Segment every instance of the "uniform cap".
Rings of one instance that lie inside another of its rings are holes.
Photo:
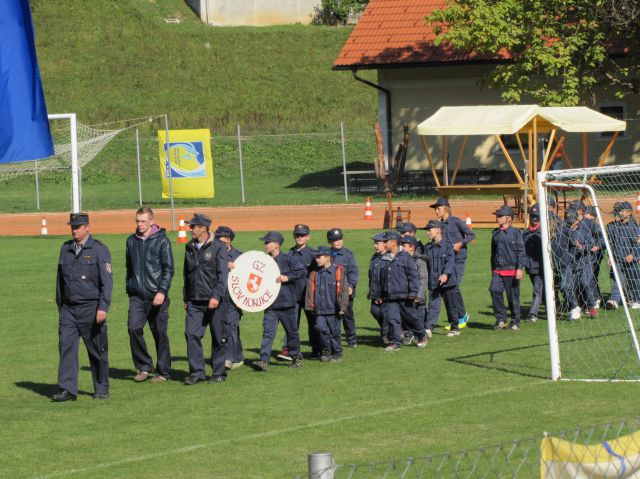
[[[444,229],[444,225],[441,221],[435,220],[434,221],[433,219],[428,221],[427,225],[422,229],[427,230],[428,230],[432,228],[438,228],[442,230]]]
[[[444,198],[440,197],[442,198],[438,198],[434,203],[429,206],[432,208],[436,208],[440,206],[450,206],[448,200],[449,199]]]
[[[401,235],[396,231],[388,231],[384,233],[384,241],[387,241],[394,240],[399,242],[401,238]]]
[[[372,238],[372,240],[377,242],[381,242],[385,241],[385,232],[378,232],[380,233],[376,233]]]
[[[540,215],[540,209],[538,204],[533,204],[529,209],[529,215],[539,217]]]
[[[89,224],[89,215],[86,213],[71,213],[69,222],[66,224],[73,226],[78,226],[86,224]]]
[[[206,216],[207,215],[196,213],[194,213],[193,217],[189,220],[185,222],[191,226],[202,226],[209,227],[211,224],[211,219]]]
[[[331,248],[330,248],[326,246],[320,246],[315,250],[314,254],[316,257],[320,256],[329,255],[329,257],[332,253]]]
[[[335,241],[343,238],[343,233],[341,229],[339,228],[333,228],[327,231],[327,240],[331,242],[331,241]]]
[[[284,242],[284,238],[281,233],[280,233],[276,231],[269,231],[263,237],[259,238],[262,241],[266,244],[266,243],[275,242],[280,244],[281,246]]]
[[[400,244],[408,244],[413,246],[417,246],[419,244],[418,239],[413,236],[405,236],[400,239]]]
[[[615,202],[613,209],[613,214],[616,215],[620,213],[621,211],[626,210],[631,210],[633,209],[630,203],[626,201]]]
[[[502,216],[509,216],[513,218],[514,216],[514,212],[512,208],[510,206],[506,205],[502,205],[501,207],[496,210],[493,214],[497,216],[497,217]]]
[[[304,224],[296,224],[294,228],[293,234],[296,235],[307,235],[311,232],[308,226]]]
[[[585,210],[585,206],[584,202],[579,199],[578,199],[571,201],[569,208],[577,210]]]
[[[229,227],[220,225],[220,227],[219,225],[214,233],[214,237],[218,238],[222,237],[226,237],[231,239],[232,241],[235,237],[235,234],[233,230]]]
[[[412,232],[416,232],[417,228],[413,223],[409,222],[401,222],[403,223],[399,223],[396,227],[396,230],[401,233]]]
[[[585,209],[585,214],[588,214],[595,217],[596,216],[597,216],[596,208],[593,206],[587,206]]]
[[[564,219],[566,224],[572,224],[580,218],[575,210],[570,210],[568,209],[565,214],[565,215]]]

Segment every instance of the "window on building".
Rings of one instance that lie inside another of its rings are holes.
[[[611,117],[621,120],[625,120],[626,116],[626,105],[623,103],[603,103],[596,106],[599,112]],[[609,140],[613,136],[613,132],[602,132],[598,134],[598,139],[605,140]],[[618,133],[618,138],[625,138],[625,132],[623,131]]]

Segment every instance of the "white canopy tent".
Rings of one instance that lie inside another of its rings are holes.
[[[441,195],[478,193],[501,194],[508,193],[521,196],[525,190],[530,200],[535,201],[537,194],[536,172],[549,169],[554,158],[560,153],[571,164],[563,147],[565,136],[555,139],[558,131],[583,134],[583,166],[587,167],[587,148],[586,133],[613,132],[612,137],[598,161],[598,166],[602,165],[609,154],[618,134],[626,129],[626,123],[585,107],[543,107],[536,105],[485,105],[483,106],[466,106],[444,107],[418,125],[417,129],[430,165],[436,185]],[[455,180],[466,148],[468,136],[495,136],[496,140],[515,175],[517,183],[511,184],[455,185]],[[443,167],[442,182],[438,176],[427,142],[427,137],[442,136]],[[447,136],[464,136],[450,180],[447,160]],[[524,163],[523,168],[518,168],[509,152],[505,146],[501,135],[514,135]],[[538,163],[537,139],[539,133],[549,134],[549,139],[542,163]],[[526,135],[528,141],[524,144],[520,135]],[[521,171],[525,171],[525,179],[521,176]]]

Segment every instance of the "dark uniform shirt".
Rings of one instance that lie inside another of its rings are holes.
[[[523,233],[523,239],[526,257],[526,269],[529,274],[536,275],[541,274],[542,262],[542,238],[540,225],[535,226],[537,227],[531,226],[525,229]]]
[[[513,271],[524,268],[526,261],[523,239],[520,230],[513,227],[509,227],[506,229],[498,228],[494,229],[492,234],[491,257],[491,266],[493,271]]]
[[[461,258],[466,258],[467,254],[467,244],[475,239],[476,235],[470,227],[463,221],[459,218],[454,216],[450,216],[445,220],[439,220],[444,224],[443,239],[449,241],[452,245],[457,243],[462,242],[463,246],[456,254]]]
[[[413,298],[417,298],[420,290],[420,282],[418,272],[413,257],[404,251],[400,251],[394,256],[389,253],[382,254],[381,280],[383,299],[392,300],[397,300]]]
[[[380,269],[382,265],[382,254],[374,253],[371,258],[368,275],[369,283],[368,299],[373,300],[382,298],[382,292],[380,278]]]
[[[344,248],[337,249],[331,248],[332,256],[332,262],[343,266],[346,273],[349,286],[353,291],[353,296],[355,296],[355,292],[359,277],[357,264],[353,254],[349,249],[342,247]]]
[[[309,292],[307,295],[306,308],[315,311],[316,315],[333,315],[345,312],[348,305],[348,284],[345,277],[343,267],[332,264],[326,268],[320,268],[311,273],[308,283]],[[340,273],[337,272],[340,267]]]
[[[299,249],[295,246],[290,248],[288,252],[289,255],[297,259],[306,269],[307,273],[303,278],[296,280],[296,293],[298,298],[298,302],[304,302],[306,283],[308,277],[311,272],[316,269],[317,264],[315,260],[315,252],[308,244],[304,247]]]
[[[74,240],[69,240],[63,244],[60,251],[57,274],[56,302],[59,309],[62,304],[69,305],[75,305],[94,301],[98,303],[98,309],[107,312],[112,298],[113,280],[110,253],[107,247],[102,243],[89,235],[84,245],[77,255]]]
[[[184,302],[191,301],[208,301],[212,299],[220,300],[224,295],[227,287],[228,269],[228,257],[225,244],[211,236],[199,249],[195,240],[190,241],[185,248],[184,272],[183,270],[184,281],[183,296]]]
[[[430,292],[439,287],[448,287],[455,286],[457,282],[455,267],[455,256],[452,243],[444,239],[438,243],[433,241],[425,246],[425,256],[427,260],[428,270],[428,287]],[[441,286],[439,279],[445,273],[448,277],[447,282]]]
[[[280,252],[277,256],[273,258],[279,267],[280,274],[288,277],[288,281],[281,284],[280,290],[276,299],[269,309],[283,309],[290,308],[296,305],[298,300],[296,284],[299,279],[306,277],[306,269],[303,264],[299,262],[296,258]]]

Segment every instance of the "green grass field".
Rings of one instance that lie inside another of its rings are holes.
[[[127,301],[124,291],[124,235],[100,236],[112,251],[116,287],[109,317],[111,380],[111,400],[97,403],[90,398],[92,388],[86,353],[81,345],[80,395],[77,402],[54,404],[47,397],[56,390],[57,352],[57,314],[54,300],[56,260],[62,238],[0,238],[1,298],[0,370],[1,428],[0,478],[200,478],[292,477],[306,472],[306,453],[313,451],[332,451],[338,464],[365,463],[481,447],[533,435],[637,415],[637,384],[630,383],[549,382],[546,321],[523,325],[521,332],[494,331],[488,289],[490,274],[488,266],[489,232],[480,230],[477,243],[472,245],[463,291],[472,322],[460,338],[447,338],[440,327],[425,350],[410,346],[395,354],[385,353],[377,342],[376,323],[369,315],[363,287],[355,305],[361,346],[347,351],[341,365],[306,361],[302,369],[293,371],[277,363],[264,375],[245,367],[231,372],[227,382],[220,385],[203,384],[188,388],[180,384],[187,371],[183,310],[180,299],[182,246],[173,245],[178,267],[172,291],[170,330],[175,381],[164,384],[134,384],[126,327]],[[257,358],[261,332],[260,315],[246,315],[242,322],[242,336],[248,361]],[[371,249],[370,231],[349,231],[346,237],[347,246],[355,252],[361,271],[366,272]],[[235,243],[240,250],[260,249],[259,233],[239,233]],[[525,309],[531,296],[528,281],[524,281],[522,296]],[[314,232],[312,245],[325,236],[322,232]]]

